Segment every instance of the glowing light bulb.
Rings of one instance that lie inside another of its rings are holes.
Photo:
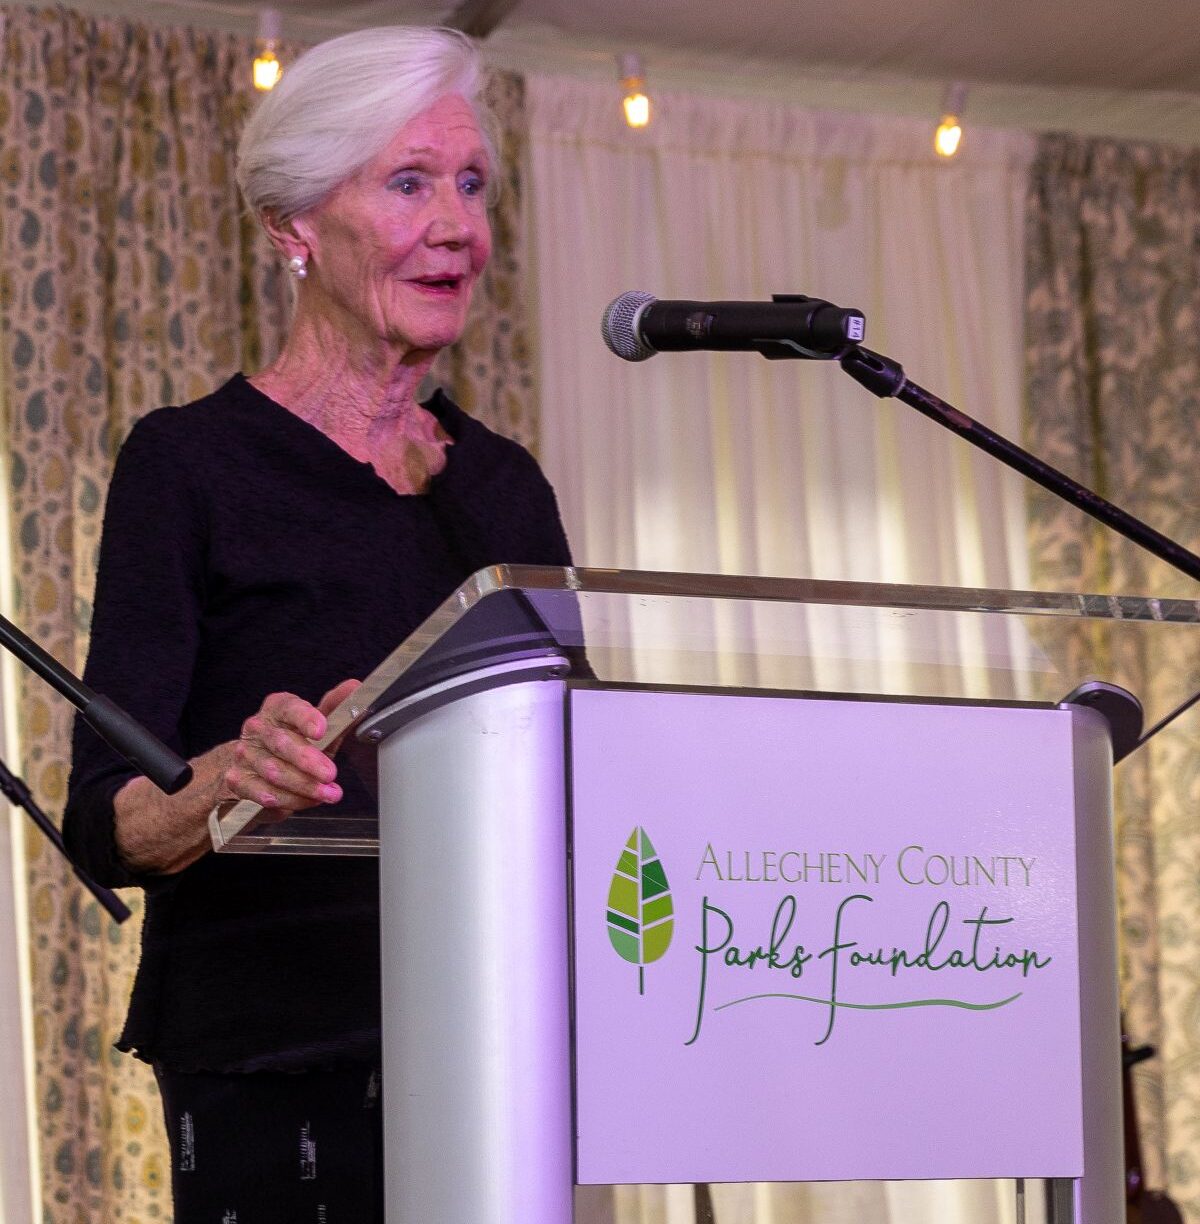
[[[257,54],[253,63],[252,76],[254,87],[263,92],[271,90],[280,80],[283,70],[276,54],[276,48],[282,36],[282,16],[279,10],[272,8],[263,8],[259,14],[259,24],[256,45]]]
[[[253,62],[253,84],[256,89],[263,92],[271,90],[278,82],[282,75],[282,68],[272,48],[268,46],[263,48]]]
[[[948,159],[954,157],[958,151],[961,143],[962,133],[962,128],[957,116],[946,113],[942,118],[941,122],[936,130],[934,140],[934,147],[937,154],[942,157]]]
[[[650,101],[645,94],[635,88],[627,92],[623,100],[623,106],[626,123],[633,128],[642,128],[647,126],[650,120]]]
[[[946,87],[941,109],[941,118],[934,137],[934,148],[937,155],[945,159],[953,158],[959,151],[963,133],[961,120],[967,96],[967,86],[961,82],[952,82]]]
[[[617,56],[618,74],[623,92],[623,110],[626,123],[630,128],[645,128],[650,121],[651,111],[650,101],[645,91],[645,73],[640,55],[633,52]]]

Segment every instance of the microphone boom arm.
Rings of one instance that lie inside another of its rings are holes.
[[[106,696],[97,693],[75,676],[10,621],[0,615],[0,644],[75,706],[86,723],[111,747],[167,794],[175,794],[191,781],[192,767]]]
[[[853,344],[836,357],[845,372],[879,398],[897,398],[1143,548],[1196,581],[1200,581],[1200,557],[1055,468],[908,379],[898,361]]]

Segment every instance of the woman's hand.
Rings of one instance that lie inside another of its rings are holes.
[[[114,797],[115,833],[119,855],[129,869],[140,874],[170,874],[180,871],[212,849],[207,826],[210,812],[220,804],[248,798],[263,806],[265,819],[282,820],[295,811],[342,798],[331,756],[311,743],[326,734],[326,716],[362,683],[349,679],[328,692],[315,707],[294,694],[272,694],[244,724],[239,740],[225,743],[192,760],[194,780],[175,796],[166,796],[144,777],[132,778]]]
[[[279,693],[268,695],[258,712],[245,721],[239,739],[232,746],[232,761],[224,773],[225,800],[249,799],[265,808],[269,819],[282,819],[297,811],[322,803],[337,803],[342,797],[342,790],[336,782],[336,768],[329,756],[311,743],[326,734],[327,716],[361,684],[349,679],[328,692],[315,707],[295,694]]]

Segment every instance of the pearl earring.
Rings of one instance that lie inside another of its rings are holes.
[[[297,255],[289,259],[287,267],[297,280],[304,280],[307,276],[307,270],[306,261],[303,256]]]

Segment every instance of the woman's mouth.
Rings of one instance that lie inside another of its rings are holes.
[[[422,291],[440,296],[453,296],[457,294],[463,284],[463,277],[455,275],[435,276],[416,278],[409,282]]]

